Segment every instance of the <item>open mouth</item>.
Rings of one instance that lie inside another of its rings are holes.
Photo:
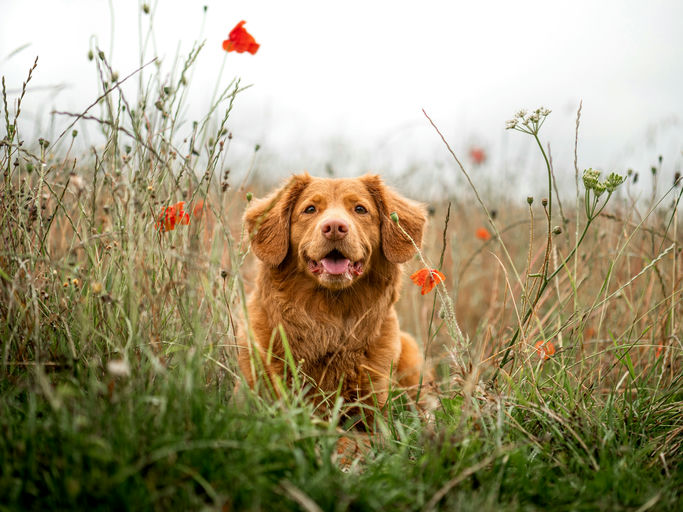
[[[362,275],[363,270],[363,261],[353,262],[339,251],[336,249],[330,252],[318,261],[312,260],[308,262],[309,269],[313,274],[320,275],[326,274],[331,276],[350,277]]]

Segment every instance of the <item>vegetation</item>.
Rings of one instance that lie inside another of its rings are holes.
[[[240,217],[252,193],[260,195],[267,185],[251,169],[240,184],[224,166],[232,136],[226,125],[241,90],[237,80],[215,94],[214,105],[199,122],[187,123],[180,115],[199,46],[169,72],[148,63],[127,77],[118,77],[99,48],[90,53],[102,87],[88,111],[69,115],[64,131],[32,142],[22,138],[21,106],[27,87],[11,98],[3,77],[3,128],[0,152],[0,317],[0,509],[130,509],[309,510],[670,510],[682,507],[683,474],[682,277],[681,244],[677,213],[683,187],[658,164],[650,171],[673,185],[647,203],[635,197],[637,174],[607,175],[576,169],[576,198],[557,196],[550,159],[538,177],[548,181],[547,200],[530,198],[525,206],[498,199],[495,212],[473,187],[474,199],[454,197],[450,203],[432,205],[431,227],[420,255],[407,266],[407,274],[424,266],[439,268],[447,278],[425,297],[407,280],[399,308],[402,327],[418,336],[439,376],[433,411],[418,410],[397,390],[369,434],[345,430],[341,402],[324,414],[307,401],[304,381],[277,399],[240,386],[235,356],[235,334],[254,271]],[[541,126],[549,111],[519,112],[507,127],[526,133],[546,158]],[[97,129],[102,141],[80,156],[72,153],[78,130]],[[129,98],[123,83],[136,79],[140,95]],[[456,157],[454,172],[468,173]]]

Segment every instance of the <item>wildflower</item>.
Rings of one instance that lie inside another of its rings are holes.
[[[478,239],[485,241],[487,241],[491,239],[491,235],[489,231],[485,228],[481,227],[476,230],[475,235]]]
[[[231,31],[228,38],[222,44],[223,49],[228,52],[235,51],[238,53],[248,52],[254,54],[257,52],[260,46],[250,34],[246,30],[243,26],[246,22],[243,20],[238,23]]]
[[[469,155],[472,160],[476,165],[480,165],[485,162],[487,157],[484,149],[475,146],[470,149]]]
[[[605,183],[605,186],[608,192],[611,193],[620,185],[625,181],[625,177],[612,172],[608,177]]]
[[[661,343],[657,345],[656,353],[655,351],[656,358],[658,358],[660,357],[662,353],[664,348],[664,344],[662,343]]]
[[[533,135],[537,135],[546,118],[551,112],[551,110],[544,107],[539,107],[530,113],[524,109],[519,110],[515,115],[514,118],[506,122],[506,129],[512,129]]]
[[[584,169],[583,177],[583,181],[585,188],[589,190],[592,189],[599,183],[600,171],[590,168],[585,170]]]
[[[514,129],[517,127],[517,123],[518,123],[517,119],[513,119],[506,121],[506,129]]]
[[[536,352],[542,360],[547,360],[555,354],[555,349],[554,345],[551,341],[547,341],[539,340],[535,345]]]
[[[204,205],[204,201],[200,198],[195,204],[193,208],[192,215],[197,218],[201,217],[203,212]]]
[[[600,197],[605,190],[606,190],[606,186],[605,182],[600,182],[594,186],[593,189],[594,193],[596,197]]]
[[[175,228],[176,224],[189,224],[190,220],[189,214],[184,211],[184,201],[180,201],[174,205],[163,208],[159,217],[155,224],[155,228],[162,232],[176,229]]]
[[[410,278],[416,285],[421,287],[421,294],[424,295],[430,292],[434,288],[436,284],[443,282],[445,279],[445,275],[436,269],[422,268],[411,275]]]

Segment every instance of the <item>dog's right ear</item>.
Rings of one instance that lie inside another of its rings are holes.
[[[255,255],[264,262],[273,266],[277,266],[286,258],[289,246],[291,211],[299,196],[310,182],[312,178],[305,172],[305,174],[292,176],[285,185],[264,198],[253,201],[246,211],[244,217],[252,249]]]

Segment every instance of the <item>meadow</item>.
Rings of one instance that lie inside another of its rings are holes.
[[[58,130],[33,140],[23,139],[21,108],[34,68],[19,94],[9,95],[3,78],[0,205],[0,374],[0,510],[96,509],[283,510],[676,510],[683,505],[682,257],[677,211],[683,188],[664,158],[647,171],[665,185],[665,192],[644,190],[636,172],[607,173],[576,168],[575,190],[558,196],[541,126],[551,112],[541,109],[518,113],[508,124],[511,137],[525,137],[548,165],[537,170],[547,193],[518,205],[509,199],[488,197],[476,188],[429,206],[430,225],[421,254],[405,266],[405,282],[398,308],[402,328],[416,335],[437,375],[433,411],[419,410],[397,389],[367,434],[347,428],[343,402],[322,413],[306,397],[305,378],[277,398],[239,386],[235,335],[254,276],[254,264],[241,218],[247,203],[273,186],[258,165],[236,179],[225,165],[232,138],[228,121],[233,108],[239,108],[240,83],[237,79],[216,94],[214,106],[194,124],[181,117],[191,70],[201,45],[169,72],[154,65],[118,77],[99,48],[90,55],[101,82],[88,111],[61,115]],[[424,266],[441,269],[447,280],[424,297],[407,276]],[[73,149],[85,129],[94,130],[101,141],[82,152]],[[139,95],[130,97],[122,85],[128,80],[139,82]],[[452,172],[470,176],[454,150]],[[340,438],[354,449],[339,454]],[[580,138],[580,110],[575,131]]]

